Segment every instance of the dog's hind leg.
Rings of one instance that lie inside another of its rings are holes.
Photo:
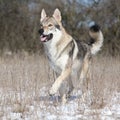
[[[80,79],[79,77],[80,81],[80,84],[82,92],[82,96],[81,97],[84,102],[85,100],[85,98],[88,93],[88,89],[89,79],[88,80],[89,67],[91,62],[89,61],[91,61],[88,56],[85,56],[82,66],[81,70]]]
[[[63,81],[63,82],[60,87],[59,89],[59,93],[61,98],[62,104],[65,104],[67,101],[67,95],[69,91],[69,85],[68,80],[67,80]]]
[[[70,79],[68,81],[69,86],[69,90],[67,94],[67,97],[70,97],[70,95],[74,88],[71,76]]]
[[[83,62],[81,72],[79,79],[80,79],[80,85],[83,85],[83,82],[87,82],[88,85],[88,81],[84,81],[87,79],[89,69],[90,63],[91,59],[90,61],[91,58],[87,55],[86,55]],[[88,86],[87,87],[88,89]]]
[[[62,104],[65,104],[70,96],[71,92],[72,92],[74,87],[73,88],[73,84],[71,80],[71,76],[66,79],[68,80],[63,81],[60,88],[59,87],[59,92],[62,102]]]

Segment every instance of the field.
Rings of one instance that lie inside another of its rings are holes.
[[[48,91],[55,78],[54,72],[49,68],[47,60],[43,55],[27,55],[29,54],[9,55],[9,54],[4,56],[0,57],[0,120],[120,120],[120,57],[113,58],[111,57],[101,56],[93,58],[91,68],[91,72],[89,85],[88,90],[86,89],[83,95],[81,89],[76,88],[73,92],[71,97],[69,99],[68,103],[62,106],[59,99],[59,94],[57,94],[53,97],[49,97]],[[76,81],[77,86],[79,82],[80,81]]]

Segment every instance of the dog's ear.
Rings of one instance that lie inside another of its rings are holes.
[[[57,8],[56,8],[53,14],[53,16],[59,23],[61,20],[61,13],[59,9]]]
[[[46,10],[42,9],[41,14],[40,22],[44,20],[43,19],[47,16],[45,11]]]

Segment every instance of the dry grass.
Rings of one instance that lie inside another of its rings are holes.
[[[0,58],[0,117],[1,117],[7,113],[5,112],[9,110],[7,109],[6,111],[6,106],[12,106],[12,110],[9,111],[11,111],[20,113],[24,113],[25,111],[29,111],[28,106],[27,108],[28,103],[30,105],[34,104],[34,101],[39,101],[40,93],[39,93],[42,86],[46,86],[47,90],[49,88],[51,84],[54,80],[54,74],[50,68],[48,67],[48,63],[45,57],[44,56],[34,55],[14,55],[12,56],[4,56]],[[104,57],[95,57],[93,60],[91,69],[92,73],[90,82],[89,87],[90,92],[91,90],[91,95],[89,96],[91,100],[91,105],[90,103],[91,108],[100,108],[104,107],[108,103],[112,96],[115,91],[120,92],[120,75],[119,77],[120,71],[120,65],[119,56],[118,58]]]
[[[120,70],[120,64],[119,57],[117,58],[105,57],[101,57],[99,58],[95,58],[92,63],[92,74],[91,78],[90,89],[92,90],[93,96],[92,95],[93,102],[92,106],[94,107],[98,107],[99,108],[104,107],[104,105],[106,105],[111,98],[115,91],[118,92],[120,92],[120,78],[119,74]]]
[[[10,105],[14,106],[13,109],[13,111],[20,112],[24,112],[26,103],[27,104],[32,104],[32,103],[34,100],[39,98],[39,91],[41,87],[46,85],[51,82],[50,81],[50,80],[53,74],[54,73],[50,70],[49,69],[48,64],[45,58],[45,57],[37,55],[31,55],[33,56],[25,55],[12,55],[14,56],[9,56],[1,57],[0,60],[0,106],[2,106],[0,110],[1,111],[5,111],[6,106]],[[49,76],[51,75],[51,77]]]

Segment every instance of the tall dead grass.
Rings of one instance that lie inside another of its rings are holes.
[[[111,98],[115,91],[116,92],[120,92],[120,78],[119,74],[120,70],[120,64],[119,57],[113,58],[114,57],[109,57],[104,56],[95,58],[94,59],[92,63],[92,67],[91,65],[92,72],[90,86],[90,90],[92,90],[92,94],[93,94],[92,98],[93,100],[92,107],[94,108],[98,107],[97,108],[105,107],[103,106],[109,103],[107,102],[110,102]]]
[[[0,110],[0,111],[4,112],[6,108],[5,106],[10,105],[14,106],[14,107],[13,111],[20,112],[24,112],[26,109],[27,111],[26,104],[33,104],[33,101],[39,99],[40,91],[41,87],[46,86],[44,87],[49,88],[54,80],[54,74],[53,72],[48,65],[48,63],[45,57],[46,56],[38,55],[33,55],[23,54],[21,55],[16,55],[6,56],[0,57],[0,106],[2,106]],[[105,57],[101,56],[103,57],[97,57],[93,58],[91,69],[92,74],[90,79],[89,88],[90,92],[91,90],[91,107],[94,108],[100,108],[104,106],[110,99],[111,98],[114,91],[120,92],[120,63],[119,58]]]

